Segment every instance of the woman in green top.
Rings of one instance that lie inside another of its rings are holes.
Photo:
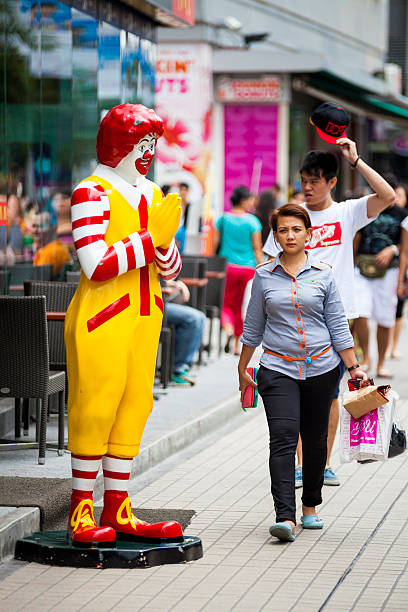
[[[215,240],[215,251],[221,256],[227,259],[226,283],[224,301],[221,317],[221,324],[227,336],[227,342],[225,346],[225,352],[229,352],[232,337],[235,336],[234,354],[239,355],[239,340],[243,330],[242,307],[245,289],[248,282],[253,278],[256,265],[263,262],[264,256],[262,251],[261,230],[261,223],[254,215],[247,213],[254,205],[254,198],[246,187],[240,186],[235,188],[231,196],[232,207],[231,211],[223,214],[216,223]]]

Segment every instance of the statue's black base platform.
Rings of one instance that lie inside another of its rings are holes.
[[[203,556],[202,544],[200,539],[196,537],[184,537],[183,542],[154,544],[138,542],[117,541],[116,547],[102,548],[80,548],[72,545],[67,539],[67,531],[51,531],[47,532],[38,532],[33,535],[17,541],[15,551],[15,559],[43,564],[59,566],[106,568],[134,568],[151,567],[164,564],[171,564],[196,560]]]

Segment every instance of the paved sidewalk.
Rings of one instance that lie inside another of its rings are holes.
[[[325,521],[325,529],[315,532],[298,529],[295,543],[281,543],[269,537],[268,527],[274,520],[267,463],[268,453],[267,429],[262,407],[240,416],[239,426],[226,425],[217,433],[203,439],[132,481],[132,502],[140,507],[191,508],[198,512],[186,533],[203,538],[204,558],[193,563],[139,570],[106,570],[55,568],[13,561],[0,565],[0,605],[3,610],[41,610],[101,612],[105,610],[184,611],[286,611],[405,610],[408,606],[408,453],[386,462],[365,465],[351,464],[339,466],[338,447],[334,449],[332,464],[341,479],[341,487],[324,487],[324,502],[318,511]],[[396,372],[395,387],[401,396],[399,407],[404,426],[408,427],[408,385],[405,362],[393,363]]]

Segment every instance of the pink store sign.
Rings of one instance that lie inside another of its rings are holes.
[[[253,191],[258,193],[270,187],[276,182],[277,172],[278,122],[278,106],[271,104],[254,105],[226,104],[224,108],[225,144],[225,187],[224,210],[231,209],[230,196],[234,188],[239,185],[245,185]]]

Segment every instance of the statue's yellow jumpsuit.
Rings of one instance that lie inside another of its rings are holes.
[[[69,388],[68,415],[69,450],[74,454],[87,456],[111,454],[120,457],[132,457],[138,454],[143,430],[153,405],[152,391],[157,349],[162,321],[163,305],[157,267],[155,261],[141,268],[130,270],[123,274],[101,282],[88,279],[82,271],[78,288],[68,309],[65,322],[65,334]],[[109,198],[110,218],[104,240],[109,247],[133,233],[146,228],[149,210],[146,199],[142,198],[137,210],[107,181],[96,176],[85,179],[87,185],[91,181],[103,189]],[[163,198],[158,186],[149,182],[153,187],[153,205]]]

